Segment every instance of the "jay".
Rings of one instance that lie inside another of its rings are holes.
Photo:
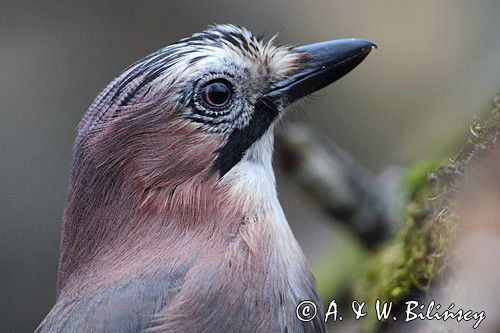
[[[292,233],[278,200],[272,164],[273,128],[289,105],[339,79],[359,64],[376,45],[360,39],[337,40],[296,47],[277,45],[273,39],[267,43],[244,28],[233,25],[218,25],[174,43],[132,64],[98,95],[79,124],[73,150],[72,172],[64,212],[56,303],[36,332],[321,332],[325,331],[320,303],[313,277],[305,257]],[[318,303],[318,314],[312,321],[302,322],[296,317],[296,307],[303,299]]]

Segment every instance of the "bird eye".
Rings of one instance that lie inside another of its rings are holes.
[[[217,79],[208,82],[201,87],[201,96],[204,103],[211,107],[219,108],[224,107],[228,103],[231,98],[232,94],[232,86],[230,82],[224,79]]]

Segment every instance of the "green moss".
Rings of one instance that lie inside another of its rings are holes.
[[[446,252],[450,236],[451,224],[448,220],[443,220],[439,223],[434,223],[429,214],[432,204],[430,200],[430,190],[425,186],[415,194],[415,200],[408,204],[406,211],[404,224],[395,237],[372,256],[366,265],[362,276],[355,287],[354,294],[357,301],[367,301],[366,309],[374,309],[375,301],[398,303],[415,290],[428,293],[432,283],[443,270],[442,260]],[[380,323],[376,319],[374,311],[367,311],[367,316],[362,323],[363,331],[374,332]]]
[[[367,315],[361,323],[363,332],[375,332],[380,325],[375,316],[374,305],[377,298],[383,302],[393,302],[393,307],[417,292],[429,294],[433,285],[443,276],[445,271],[451,272],[450,262],[454,254],[448,249],[454,238],[456,227],[456,217],[454,213],[455,197],[459,190],[456,186],[458,179],[466,176],[472,165],[481,161],[484,154],[491,150],[497,141],[500,130],[500,94],[498,103],[488,119],[483,124],[476,121],[470,126],[471,134],[465,146],[455,160],[447,165],[440,166],[433,160],[424,161],[411,168],[403,179],[403,183],[411,199],[407,206],[402,225],[397,234],[367,260],[363,273],[355,285],[353,293],[357,301],[367,301]]]
[[[431,172],[434,172],[441,163],[443,159],[433,159],[429,158],[421,161],[417,163],[413,166],[407,170],[402,179],[402,183],[407,195],[411,198],[413,198],[417,192],[423,189],[427,184],[428,177]]]

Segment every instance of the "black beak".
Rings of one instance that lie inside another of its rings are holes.
[[[374,43],[361,39],[342,39],[296,47],[293,51],[307,54],[310,57],[305,68],[299,72],[286,79],[275,84],[265,96],[266,97],[277,102],[280,101],[282,108],[336,81],[348,73],[364,60],[365,58],[376,45]]]

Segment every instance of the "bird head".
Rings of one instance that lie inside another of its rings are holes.
[[[80,124],[74,154],[90,156],[96,168],[105,167],[97,173],[108,176],[111,168],[118,174],[125,174],[143,187],[150,189],[183,182],[195,176],[222,178],[248,154],[248,150],[270,131],[287,106],[337,80],[358,65],[374,47],[373,43],[358,39],[338,40],[297,47],[275,45],[274,37],[266,43],[242,27],[231,25],[218,25],[172,44],[138,61],[129,67],[98,96]],[[258,157],[259,152],[252,152],[253,158]]]

